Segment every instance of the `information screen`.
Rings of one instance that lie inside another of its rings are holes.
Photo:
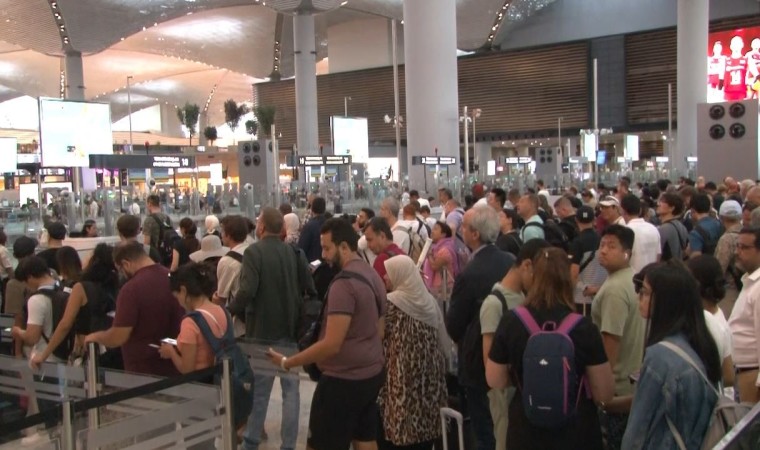
[[[43,167],[89,167],[89,155],[113,153],[113,141],[111,127],[110,105],[101,103],[76,102],[42,97],[39,101],[40,113],[40,140]]]
[[[707,98],[709,102],[715,102],[734,101],[757,98],[760,91],[760,27],[751,27],[727,31],[715,32],[709,34],[707,53],[708,74],[707,87],[708,93]]]
[[[10,138],[2,137],[0,140],[0,173],[4,173],[15,172],[17,169],[17,138]]]
[[[367,163],[369,159],[369,151],[368,122],[366,118],[354,118],[348,117],[332,116],[332,126],[334,149],[334,155],[351,155],[353,163]]]

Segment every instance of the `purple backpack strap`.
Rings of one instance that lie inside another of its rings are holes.
[[[519,306],[513,310],[517,316],[523,324],[531,336],[541,331],[541,329],[527,308],[523,306]]]
[[[579,314],[575,313],[569,313],[563,320],[557,330],[557,332],[564,334],[569,336],[570,331],[576,326],[583,316]]]

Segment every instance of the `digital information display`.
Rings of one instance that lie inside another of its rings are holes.
[[[760,27],[752,27],[726,31],[709,33],[707,55],[708,73],[707,88],[708,92],[707,97],[708,102],[738,101],[748,99],[758,99],[760,90]]]
[[[50,98],[39,98],[40,120],[40,140],[43,167],[89,167],[89,155],[113,154],[113,142],[111,124],[110,104],[99,103],[76,102]]]
[[[367,163],[369,159],[369,147],[368,122],[366,118],[358,118],[337,116],[333,116],[331,119],[334,149],[333,153],[337,156],[350,155],[354,163]]]
[[[195,157],[182,155],[90,155],[88,167],[92,168],[113,169],[170,169],[195,168]]]
[[[4,138],[0,138],[0,173],[4,173],[15,172],[17,169],[17,138]]]

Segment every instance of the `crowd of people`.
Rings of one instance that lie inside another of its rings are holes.
[[[240,215],[208,216],[202,237],[192,219],[182,219],[175,231],[157,196],[148,197],[146,219],[124,214],[116,223],[121,242],[114,247],[99,244],[82,265],[77,252],[60,244],[66,232],[49,226],[48,250],[35,254],[36,241],[21,236],[12,247],[19,266],[13,271],[0,248],[1,270],[7,273],[5,312],[16,315],[15,352],[36,367],[45,362],[64,363],[80,354],[85,343],[97,344],[107,367],[167,377],[213,366],[216,354],[188,312],[198,311],[218,339],[232,327],[235,334],[266,344],[273,370],[279,370],[282,395],[281,449],[296,448],[301,401],[299,379],[283,374],[302,365],[317,381],[309,415],[308,447],[312,449],[431,449],[441,438],[439,408],[454,405],[468,417],[476,449],[591,449],[700,448],[719,395],[731,395],[748,404],[760,401],[760,307],[756,282],[760,276],[760,186],[727,178],[720,185],[702,180],[633,185],[625,176],[613,187],[591,184],[551,195],[541,182],[526,191],[476,185],[463,205],[445,188],[425,200],[415,190],[383,200],[377,211],[365,207],[355,215],[330,216],[324,198],[310,195],[307,216],[300,218],[289,204],[262,208],[254,222]],[[244,449],[257,449],[267,437],[264,426],[275,375],[258,371],[253,378],[253,408],[238,432]],[[560,355],[544,353],[548,342],[561,342]],[[319,333],[304,345],[309,329]],[[225,310],[235,318],[228,325]],[[161,341],[176,337],[176,345]]]

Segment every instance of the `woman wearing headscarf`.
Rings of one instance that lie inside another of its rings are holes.
[[[297,244],[299,237],[300,221],[298,217],[295,213],[291,212],[284,215],[284,226],[286,235],[285,238],[285,243],[292,244]]]
[[[381,413],[383,437],[379,441],[379,449],[432,449],[434,440],[441,436],[439,409],[446,404],[444,349],[448,348],[442,313],[435,299],[427,290],[412,259],[404,254],[384,261],[387,272],[386,283],[390,291],[387,296],[389,304],[385,319],[385,330],[383,343],[387,366],[386,382],[379,395],[378,401]]]
[[[433,227],[431,231],[431,238],[433,243],[427,255],[423,268],[424,282],[430,292],[438,298],[443,300],[443,275],[444,269],[447,273],[446,292],[451,293],[455,279],[459,272],[459,268],[456,245],[451,227],[444,222],[437,222]]]

